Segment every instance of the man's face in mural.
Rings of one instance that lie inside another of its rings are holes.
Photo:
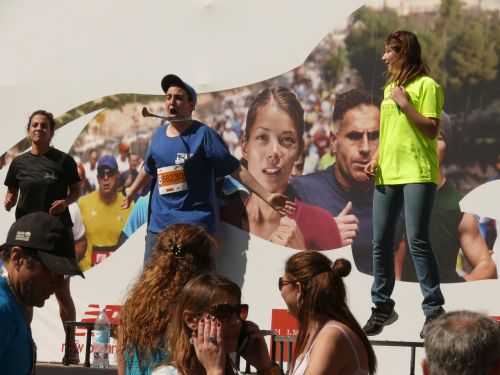
[[[194,104],[189,98],[188,94],[183,88],[175,86],[170,86],[167,91],[165,95],[165,109],[168,116],[174,116],[182,118],[190,117],[194,108]]]
[[[116,194],[118,185],[118,171],[107,167],[102,168],[99,166],[97,176],[99,187],[100,194],[109,196]]]
[[[129,158],[129,167],[131,170],[135,170],[138,168],[140,161],[140,159],[138,155],[136,154],[131,154]]]
[[[376,106],[362,104],[347,111],[338,125],[338,130],[336,134],[332,135],[336,153],[336,166],[335,170],[336,176],[342,186],[346,188],[367,186],[372,183],[368,175],[364,172],[364,168],[374,155],[378,146],[379,136],[379,111]]]
[[[293,168],[294,163],[298,158],[300,151],[300,144],[296,128],[290,116],[277,106],[270,102],[258,110],[255,122],[251,128],[250,133],[247,140],[243,142],[243,155],[248,163],[248,170],[267,191],[272,193],[285,191]]]

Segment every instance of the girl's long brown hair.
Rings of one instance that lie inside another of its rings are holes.
[[[369,373],[374,375],[376,367],[376,358],[372,347],[366,335],[352,314],[346,302],[346,292],[342,277],[349,275],[351,268],[350,262],[344,259],[338,259],[333,263],[324,255],[315,251],[304,251],[294,255],[287,260],[284,271],[291,281],[300,282],[302,290],[297,309],[299,325],[299,333],[297,338],[292,366],[293,367],[296,357],[305,351],[305,346],[309,338],[309,330],[313,321],[326,317],[344,324],[351,329],[361,340],[367,353]]]
[[[201,227],[188,224],[175,224],[168,227],[164,232],[160,233],[151,258],[144,268],[143,272],[129,293],[120,313],[120,333],[118,346],[122,352],[131,355],[136,352],[141,365],[145,360],[146,363],[163,350],[167,328],[172,312],[172,308],[181,289],[191,278],[212,268],[212,258],[210,252],[215,246],[215,240]]]
[[[227,298],[235,298],[239,304],[241,300],[241,291],[238,285],[223,276],[212,274],[205,274],[196,277],[190,280],[179,295],[176,307],[169,325],[167,339],[170,358],[170,362],[174,364],[178,372],[183,375],[205,374],[205,371],[197,359],[194,349],[190,342],[191,335],[191,331],[184,321],[184,313],[188,312],[196,316],[201,316],[208,311],[211,306],[221,302]]]
[[[393,82],[398,86],[404,86],[418,76],[429,74],[429,69],[422,59],[421,54],[421,47],[416,35],[409,31],[401,30],[392,33],[388,35],[385,41],[385,46],[390,48],[398,54],[398,59],[401,64],[401,68],[397,72],[389,73],[389,82]]]

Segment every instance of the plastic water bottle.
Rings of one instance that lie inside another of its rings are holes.
[[[94,351],[92,367],[97,368],[108,368],[109,366],[108,347],[110,339],[110,323],[108,319],[106,314],[105,309],[102,309],[95,323],[94,334]]]

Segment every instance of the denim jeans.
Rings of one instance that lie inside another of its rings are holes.
[[[145,242],[144,264],[145,266],[151,257],[154,247],[157,241],[158,233],[154,233],[149,231],[147,231]]]
[[[394,233],[401,210],[404,206],[406,233],[408,248],[414,264],[417,276],[424,299],[422,303],[424,314],[428,316],[442,309],[444,298],[441,292],[438,266],[432,250],[429,235],[429,223],[437,185],[430,183],[411,183],[399,185],[380,185],[375,187],[373,203],[373,272],[374,280],[371,291],[372,301],[376,306],[394,306],[394,302],[391,297],[395,282],[394,263]]]

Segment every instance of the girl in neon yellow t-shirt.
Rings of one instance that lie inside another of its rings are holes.
[[[395,280],[394,267],[394,245],[393,234],[402,209],[404,209],[406,230],[410,254],[413,261],[424,298],[422,306],[426,319],[424,325],[442,313],[444,301],[440,288],[439,272],[429,239],[429,225],[439,170],[436,141],[439,125],[439,119],[444,105],[444,95],[441,86],[428,76],[428,69],[421,59],[421,47],[415,34],[407,31],[396,31],[386,38],[382,60],[387,66],[388,82],[384,89],[384,98],[381,104],[379,149],[373,159],[365,168],[366,173],[375,177],[375,185],[373,211],[373,270],[374,280],[371,293],[375,307],[364,329],[368,335],[378,334],[384,326],[398,319],[394,309],[394,302],[391,298]],[[420,334],[423,338],[424,329]]]

